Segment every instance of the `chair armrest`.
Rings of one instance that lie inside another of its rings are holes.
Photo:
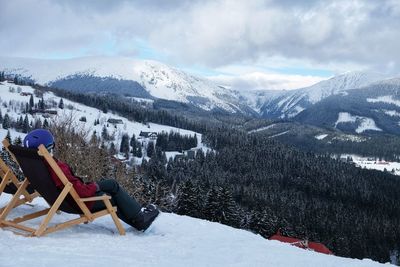
[[[111,196],[106,195],[102,195],[102,196],[91,197],[85,198],[81,198],[78,200],[84,202],[95,201],[100,201],[105,200],[109,199],[107,200],[111,199]]]

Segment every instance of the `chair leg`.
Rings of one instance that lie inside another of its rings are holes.
[[[6,171],[8,172],[4,175],[0,184],[0,195],[2,194],[6,186],[9,182],[9,171]]]
[[[48,224],[54,215],[57,211],[61,204],[62,203],[69,192],[72,186],[72,184],[67,184],[61,192],[57,199],[51,207],[48,213],[44,219],[43,220],[39,227],[35,232],[34,235],[36,236],[40,236],[44,233],[46,229]]]
[[[0,216],[0,221],[4,220],[14,207],[20,199],[20,197],[26,189],[29,183],[27,179],[26,178],[20,187],[19,187],[17,191],[14,195],[11,200],[7,205],[3,211]]]
[[[122,225],[118,217],[117,217],[115,208],[113,207],[112,206],[109,200],[110,199],[105,199],[104,202],[108,211],[110,214],[120,234],[121,235],[125,235],[125,230]]]

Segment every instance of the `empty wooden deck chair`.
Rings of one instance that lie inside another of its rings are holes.
[[[19,181],[16,176],[12,169],[0,158],[0,197],[2,193],[15,194],[20,186],[23,184]],[[23,197],[16,202],[14,207],[30,202],[39,195],[39,194],[32,189],[29,187],[21,193]],[[9,147],[9,143],[6,138],[3,142],[4,147]],[[5,207],[0,207],[0,215],[4,211]]]
[[[13,197],[6,209],[0,217],[0,224],[2,224],[18,230],[20,230],[16,232],[28,236],[40,236],[82,223],[90,222],[97,218],[107,215],[111,216],[121,236],[125,234],[125,230],[122,226],[116,214],[116,207],[111,206],[110,197],[106,195],[86,198],[80,198],[75,190],[55,161],[43,145],[39,146],[39,150],[10,145],[8,148],[15,156],[26,178]],[[11,220],[7,220],[7,208],[16,202],[29,183],[47,202],[51,206],[49,208]],[[51,226],[48,225],[54,215],[59,210],[71,214],[78,214],[78,218]],[[85,203],[91,201],[103,201],[106,207],[104,210],[93,213],[88,209]],[[64,185],[62,190],[58,189],[51,178],[48,168],[46,164],[52,168]],[[20,223],[43,216],[44,218],[38,227],[34,228],[26,226]],[[22,231],[27,233],[20,233]]]

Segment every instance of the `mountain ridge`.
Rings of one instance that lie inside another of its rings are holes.
[[[32,80],[40,84],[67,90],[86,93],[113,93],[125,96],[136,97],[154,100],[162,100],[160,107],[164,106],[179,109],[180,105],[175,103],[183,103],[186,107],[194,112],[198,110],[239,114],[252,117],[260,117],[274,120],[278,119],[288,119],[325,127],[327,125],[315,124],[315,121],[322,117],[316,113],[319,107],[328,112],[329,108],[322,106],[330,102],[324,99],[336,97],[345,99],[351,90],[364,90],[369,86],[380,89],[400,84],[400,78],[394,78],[386,74],[376,72],[358,71],[347,72],[317,83],[311,86],[292,90],[248,90],[238,91],[216,84],[210,80],[192,75],[163,63],[152,60],[141,60],[122,57],[88,57],[58,60],[11,58],[0,57],[0,70],[4,71],[6,75],[15,75]],[[347,114],[344,109],[342,115],[346,115],[350,121],[363,121],[364,124],[372,122],[367,115],[371,112],[364,109],[365,113]],[[336,110],[327,117],[336,117],[340,111]],[[388,133],[393,133],[394,126],[390,126]],[[353,131],[359,129],[350,127],[345,129]],[[330,127],[335,128],[338,124],[330,123]],[[378,125],[375,129],[387,129]],[[307,119],[303,119],[305,114],[310,114]],[[386,112],[395,114],[392,109]],[[363,129],[358,132],[363,133]]]
[[[267,101],[260,109],[262,116],[266,118],[293,118],[301,112],[324,99],[332,95],[345,94],[347,90],[360,88],[388,78],[388,76],[384,74],[373,72],[368,72],[357,71],[353,72],[347,72],[317,83],[311,86],[284,92],[273,97]]]
[[[156,98],[192,104],[205,110],[221,109],[232,113],[239,112],[246,113],[253,112],[245,105],[243,105],[237,95],[231,90],[214,84],[209,80],[195,76],[153,60],[142,60],[120,57],[116,58],[112,57],[89,57],[60,60],[27,59],[21,58],[6,58],[2,57],[0,60],[0,68],[4,71],[6,75],[17,75],[31,79],[40,84],[50,86],[61,81],[65,82],[73,78],[76,86],[78,77],[85,83],[84,78],[102,78],[106,80],[111,79],[125,81],[135,81],[152,96]]]

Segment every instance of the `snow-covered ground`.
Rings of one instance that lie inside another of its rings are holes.
[[[286,133],[290,132],[290,130],[288,130],[283,132],[267,137],[269,138],[273,138],[283,135],[288,134]]]
[[[362,136],[347,134],[340,134],[342,135],[335,136],[332,140],[348,141],[355,142],[363,142],[367,140],[369,138]]]
[[[262,266],[285,267],[293,266],[304,267],[322,266],[327,267],[371,267],[384,265],[367,259],[361,260],[344,258],[311,252],[276,241],[270,241],[250,232],[233,228],[212,222],[174,214],[162,213],[146,233],[139,232],[123,223],[127,231],[125,236],[119,236],[110,216],[106,216],[87,224],[83,224],[39,238],[31,238],[15,235],[10,231],[0,229],[0,267],[33,266],[78,266],[96,267],[109,266],[158,266],[190,267],[202,266]],[[36,198],[33,202],[34,206],[21,206],[14,209],[10,216],[11,218],[42,209],[47,205],[42,198]],[[53,223],[63,221],[73,216],[63,213],[55,216]],[[4,194],[0,198],[0,207],[5,205],[10,199],[10,195]],[[29,226],[37,226],[41,218],[25,223]]]
[[[125,133],[131,137],[134,133],[137,139],[141,131],[148,132],[177,132],[183,135],[188,135],[192,136],[196,134],[198,140],[198,144],[197,148],[202,148],[205,152],[209,149],[202,144],[202,135],[192,131],[174,127],[152,123],[145,124],[129,120],[124,117],[109,112],[105,114],[101,110],[83,105],[63,98],[64,109],[54,108],[59,113],[48,120],[73,116],[77,126],[77,129],[81,127],[90,132],[89,136],[95,131],[98,136],[100,136],[104,125],[108,125],[107,129],[110,135],[114,135],[116,147],[119,148],[120,141]],[[21,86],[10,83],[4,82],[0,84],[0,106],[3,116],[7,114],[16,120],[19,116],[26,116],[17,109],[10,108],[9,102],[13,102],[13,107],[29,102],[30,95],[23,96],[17,91],[20,86],[20,91],[26,93],[33,93],[34,89],[29,86]],[[45,93],[44,98],[45,102],[50,102],[59,103],[61,98],[56,96],[52,93]],[[122,124],[115,124],[107,123],[107,119],[116,119],[122,120]],[[25,135],[10,129],[12,139],[18,136],[24,137]],[[44,118],[38,114],[32,115],[28,114],[29,121],[39,117],[43,123]],[[0,139],[3,140],[7,133],[4,129],[0,129]],[[82,117],[86,117],[86,122],[78,121]],[[34,97],[34,102],[38,104],[39,98]],[[140,165],[141,159],[136,158],[136,163]],[[94,122],[98,119],[100,124],[94,126]],[[13,88],[15,92],[10,92],[9,88]],[[139,140],[146,143],[149,140]],[[8,107],[4,107],[3,103],[6,103]]]
[[[398,162],[385,162],[383,163],[378,161],[374,161],[362,160],[360,161],[354,161],[357,166],[368,169],[373,169],[383,171],[386,169],[386,171],[391,172],[396,175],[400,175],[400,163]],[[395,170],[394,171],[394,172],[391,171]]]
[[[351,157],[355,165],[362,168],[371,169],[382,171],[387,171],[400,176],[400,162],[392,162],[381,160],[383,161],[379,161],[379,159],[371,157],[363,157],[358,155],[352,154],[343,154],[339,157],[344,158]]]
[[[314,137],[318,140],[322,140],[328,136],[328,134],[319,134],[321,135],[317,135]]]
[[[273,128],[273,127],[277,125],[278,124],[272,124],[270,125],[256,129],[248,131],[248,134],[250,134],[262,131]]]
[[[400,106],[400,100],[394,99],[393,96],[387,95],[389,96],[382,96],[375,98],[367,98],[367,102],[374,103],[385,103],[392,104],[398,106]]]
[[[386,114],[393,117],[400,117],[400,113],[394,110],[383,110],[385,114]]]
[[[364,132],[368,130],[378,131],[382,131],[383,130],[378,127],[377,128],[375,121],[371,118],[360,116],[354,116],[347,112],[339,112],[337,121],[335,122],[335,126],[336,128],[338,124],[343,123],[355,123],[359,124],[355,131],[358,133],[360,133]]]
[[[400,175],[400,162],[396,162],[384,161],[385,160],[380,161],[377,159],[369,157],[363,157],[356,155],[342,155],[342,157],[344,156],[345,157],[350,156],[353,160],[354,164],[359,167],[369,169],[381,171],[385,171],[385,170],[392,173],[396,175]]]
[[[350,89],[354,89],[363,87],[375,82],[388,78],[388,76],[384,74],[375,72],[355,71],[351,71],[335,76],[327,80],[322,81],[316,84],[309,87],[303,89],[308,96],[310,102],[315,103],[331,95],[338,94],[346,90]]]

